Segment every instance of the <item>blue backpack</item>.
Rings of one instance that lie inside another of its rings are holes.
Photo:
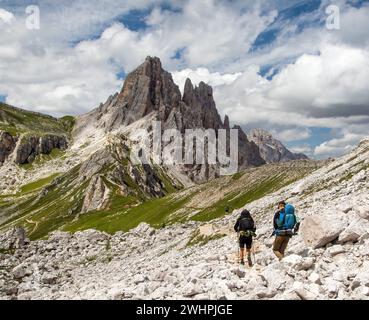
[[[296,225],[297,221],[295,214],[295,209],[293,205],[289,204],[287,204],[284,210],[280,212],[279,218],[276,222],[280,230],[290,230],[294,229],[295,225]]]

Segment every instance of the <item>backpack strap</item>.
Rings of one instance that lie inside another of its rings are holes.
[[[283,214],[283,218],[281,222],[280,221],[280,215],[282,214],[282,210],[279,210],[279,212],[276,224],[277,224],[278,228],[282,228],[284,226],[285,220],[285,216],[286,218],[285,212],[283,212],[284,216]]]

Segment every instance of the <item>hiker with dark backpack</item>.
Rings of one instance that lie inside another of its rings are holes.
[[[293,235],[297,233],[299,227],[299,223],[297,218],[295,214],[295,210],[294,206],[290,204],[286,204],[284,200],[278,203],[278,210],[275,214],[273,220],[273,224],[274,230],[272,235],[276,236],[274,241],[273,248],[273,253],[277,256],[279,260],[283,259],[288,243],[290,239]]]
[[[240,217],[237,220],[234,229],[238,234],[239,246],[239,250],[240,263],[244,266],[245,246],[246,246],[247,257],[248,261],[248,264],[251,268],[252,264],[251,255],[252,241],[252,237],[257,235],[255,234],[256,228],[253,219],[249,211],[245,209],[241,213]]]

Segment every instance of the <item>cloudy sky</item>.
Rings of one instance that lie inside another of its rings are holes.
[[[95,108],[111,94],[119,90],[126,75],[144,60],[147,55],[160,57],[165,68],[172,73],[175,81],[182,90],[186,76],[195,82],[204,81],[213,86],[217,106],[222,116],[228,114],[232,123],[240,123],[245,129],[260,127],[268,130],[294,151],[303,152],[315,158],[323,158],[340,155],[348,151],[369,132],[369,2],[350,0],[275,1],[215,0],[175,0],[169,1],[149,0],[32,0],[0,0],[0,100],[13,105],[58,116],[69,114],[80,114]],[[37,5],[40,12],[40,29],[30,29],[28,24],[34,22],[30,5]],[[334,14],[326,8],[332,8],[340,14]]]

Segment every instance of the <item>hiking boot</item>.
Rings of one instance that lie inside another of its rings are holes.
[[[243,259],[242,261],[241,259],[240,264],[243,265],[245,264]]]
[[[278,251],[274,251],[274,253],[277,257],[279,260],[280,262],[283,258],[285,256]]]

